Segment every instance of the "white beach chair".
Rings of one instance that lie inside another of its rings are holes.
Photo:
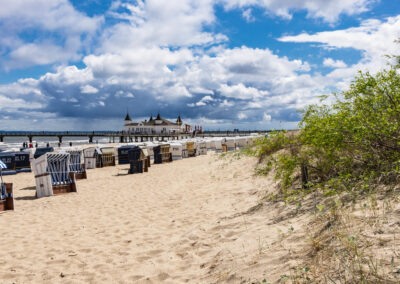
[[[70,154],[68,153],[47,153],[32,161],[32,168],[34,173],[36,185],[36,196],[39,198],[45,196],[51,196],[57,194],[77,191],[76,186],[75,180],[74,173],[70,172],[69,164]]]

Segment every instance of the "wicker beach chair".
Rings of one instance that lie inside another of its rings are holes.
[[[70,172],[69,163],[70,157],[70,153],[46,153],[33,161],[32,166],[35,178],[36,186],[36,196],[39,198],[45,196],[50,196],[63,193],[73,192],[77,192],[74,173]]]
[[[170,145],[168,144],[162,144],[164,145],[159,145],[153,148],[154,154],[154,163],[156,164],[160,164],[168,162],[172,162],[172,155],[170,151]]]
[[[3,212],[7,210],[14,210],[14,205],[13,188],[13,184],[11,183],[5,183],[3,182],[2,173],[4,169],[7,169],[7,165],[1,160],[0,161],[0,212]]]
[[[188,157],[195,157],[196,155],[196,153],[195,142],[191,141],[187,142],[186,143],[187,150],[188,154]]]
[[[149,168],[151,167],[151,160],[150,160],[151,158],[149,152],[147,148],[147,146],[140,146],[140,147],[142,150],[143,155],[144,153],[145,161],[148,169]]]
[[[130,149],[133,149],[137,147],[134,145],[126,145],[118,148],[118,164],[120,165],[125,164],[129,164],[130,162],[128,153]]]
[[[2,171],[2,175],[14,175],[18,172],[16,172],[16,167],[15,154],[13,153],[7,152],[9,153],[0,153],[0,161],[1,161],[6,165],[6,169],[3,169]]]
[[[85,169],[92,169],[99,168],[102,166],[101,163],[101,156],[102,154],[100,148],[94,147],[90,147],[83,150],[84,159]]]
[[[181,143],[171,143],[170,146],[172,156],[172,160],[179,160],[183,159],[183,147]]]
[[[114,147],[104,147],[100,149],[102,153],[101,157],[102,167],[113,166],[117,165],[116,164],[115,156],[116,156]]]
[[[20,172],[31,172],[30,157],[30,156],[29,152],[21,151],[19,152],[15,152],[13,153],[15,156],[16,169],[17,173]]]
[[[132,174],[139,173],[148,172],[147,161],[147,159],[145,155],[140,147],[134,147],[136,148],[131,148],[128,152],[130,167],[129,173]]]
[[[196,150],[199,156],[200,155],[207,155],[207,148],[206,143],[207,142],[199,140],[201,141],[197,141],[196,146]]]

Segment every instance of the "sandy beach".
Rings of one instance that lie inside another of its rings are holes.
[[[128,165],[88,170],[88,179],[77,181],[78,193],[36,199],[33,173],[26,173],[5,177],[5,181],[14,183],[15,211],[0,214],[0,224],[3,229],[0,238],[2,245],[0,252],[0,283],[116,283],[218,283],[222,282],[241,283],[265,280],[275,282],[287,272],[301,242],[305,241],[305,233],[301,231],[302,221],[295,218],[276,220],[276,216],[284,216],[282,207],[278,204],[270,208],[258,205],[265,192],[274,187],[275,182],[270,178],[254,176],[255,159],[246,157],[240,158],[222,158],[212,152],[207,155],[176,161],[170,164],[152,165],[148,173],[127,175]],[[289,230],[295,233],[282,238]]]

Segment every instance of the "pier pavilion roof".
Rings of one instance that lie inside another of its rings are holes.
[[[179,115],[179,122],[175,123],[161,117],[159,113],[156,118],[157,119],[152,119],[148,121],[146,120],[142,122],[138,123],[132,122],[133,123],[128,123],[127,126],[139,126],[139,124],[143,126],[155,126],[159,125],[166,126],[168,125],[173,126],[178,126],[182,124],[182,121]]]

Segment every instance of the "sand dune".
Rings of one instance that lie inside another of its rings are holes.
[[[118,283],[179,283],[183,282],[200,283],[230,282],[235,283],[266,280],[275,282],[288,270],[297,248],[290,247],[305,241],[305,233],[301,231],[302,220],[273,221],[275,217],[282,214],[281,207],[277,204],[269,208],[264,207],[253,212],[265,192],[275,186],[271,179],[253,176],[254,159],[249,158],[235,159],[220,159],[213,153],[208,155],[176,161],[170,164],[153,165],[146,174],[126,175],[128,166],[110,167],[88,171],[88,179],[78,181],[78,193],[36,199],[33,175],[28,173],[5,177],[6,181],[14,183],[16,210],[0,215],[0,223],[3,232],[0,236],[2,247],[0,251],[0,278],[2,283]],[[282,242],[282,237],[289,229],[297,233],[284,238],[292,238],[291,242]]]

